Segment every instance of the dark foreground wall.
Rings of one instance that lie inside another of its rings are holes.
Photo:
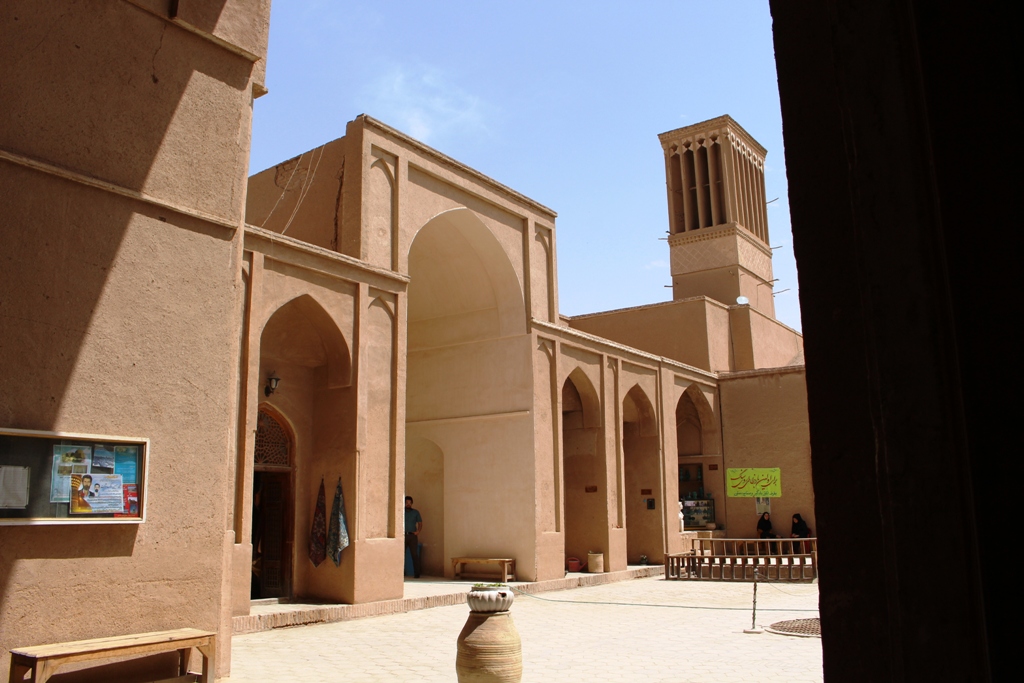
[[[1011,280],[1018,243],[1009,151],[1016,145],[1002,138],[1015,121],[1009,12],[983,2],[956,6],[911,1],[807,3],[772,1],[796,257],[799,265],[820,560],[821,612],[826,680],[990,680],[999,665],[999,618],[1010,598],[996,574],[995,558],[1008,550],[990,539],[1015,527],[998,507],[1020,467],[1008,441],[1010,397],[998,387],[1013,385],[1002,363],[1013,363],[1011,320],[1016,311]]]

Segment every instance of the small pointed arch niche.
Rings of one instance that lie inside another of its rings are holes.
[[[652,563],[662,562],[664,555],[664,518],[665,502],[662,489],[662,475],[657,418],[652,402],[639,384],[635,384],[623,398],[622,452],[623,452],[625,516],[627,563],[632,564],[640,563],[645,556]]]
[[[606,466],[604,452],[600,400],[592,382],[578,365],[565,379],[561,389],[562,464],[563,468],[564,553],[566,560],[573,558],[585,561],[589,553],[595,551],[606,552],[608,548],[607,537],[608,514]]]
[[[678,456],[691,456],[717,454],[717,431],[714,413],[705,395],[696,384],[690,384],[680,396],[675,409],[677,452]]]
[[[562,388],[562,413],[579,413],[579,427],[586,428],[595,428],[601,426],[601,405],[597,392],[589,378],[583,370],[577,366],[566,378]]]
[[[633,424],[639,436],[648,437],[657,435],[657,421],[653,405],[646,393],[639,384],[635,384],[626,394],[623,400],[622,418],[624,423]]]
[[[310,367],[326,366],[328,388],[337,388],[351,386],[351,353],[349,344],[333,318],[311,294],[303,294],[280,306],[266,321],[261,334],[260,350],[262,357],[278,359],[287,363]]]

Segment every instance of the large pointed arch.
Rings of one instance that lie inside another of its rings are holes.
[[[523,380],[531,375],[531,348],[523,293],[518,275],[502,245],[481,218],[468,209],[458,208],[435,215],[417,232],[410,246],[408,264],[410,280],[407,299],[406,437],[425,436],[439,445],[444,454],[444,519],[424,521],[443,529],[444,549],[441,565],[449,574],[451,557],[484,553],[497,557],[526,556],[535,550],[525,542],[535,523],[532,506],[514,507],[527,496],[525,483],[534,472],[534,431],[530,410],[534,396],[532,383]],[[424,483],[411,475],[406,483],[410,490]]]
[[[484,339],[524,334],[526,330],[526,314],[522,286],[505,250],[481,219],[468,209],[460,208],[441,213],[426,223],[416,234],[409,252],[409,348],[423,348]]]

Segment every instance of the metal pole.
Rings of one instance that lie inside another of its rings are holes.
[[[757,579],[758,573],[755,565],[754,571],[753,594],[753,600],[752,619],[751,630],[756,630],[756,607],[757,585]]]
[[[754,569],[753,596],[752,622],[750,629],[745,629],[743,633],[758,634],[762,633],[762,630],[758,629],[756,625],[756,605],[757,583],[758,571],[756,563]]]

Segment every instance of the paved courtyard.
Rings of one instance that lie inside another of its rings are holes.
[[[727,583],[666,581],[658,577],[529,596],[518,594],[511,611],[523,642],[524,682],[570,681],[822,681],[821,640],[742,632],[751,625],[751,583]],[[274,681],[455,681],[456,640],[469,612],[465,604],[349,621],[281,629],[237,636],[233,640],[230,683],[263,683]],[[758,584],[758,625],[817,616],[817,584]],[[408,582],[407,595],[419,588]]]

